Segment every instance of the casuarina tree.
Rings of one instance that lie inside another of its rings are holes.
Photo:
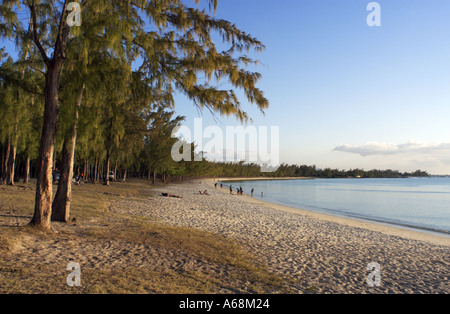
[[[79,1],[59,0],[7,0],[0,4],[0,36],[18,41],[25,40],[32,42],[44,65],[42,72],[45,77],[44,92],[44,112],[37,167],[37,177],[34,216],[30,224],[45,230],[51,230],[52,195],[52,169],[60,104],[60,93],[66,87],[61,82],[62,75],[75,49],[88,60],[90,54],[106,52],[122,63],[131,66],[142,75],[149,89],[171,95],[177,92],[184,94],[199,108],[223,115],[233,115],[242,121],[249,119],[234,89],[241,89],[249,103],[256,104],[261,111],[268,107],[268,101],[256,86],[261,75],[244,69],[257,62],[245,54],[252,49],[259,51],[265,48],[262,43],[230,22],[214,17],[213,12],[217,7],[217,0],[207,0],[211,9],[201,10],[198,6],[201,1],[196,1],[197,6],[190,7],[182,0],[136,0],[132,1],[114,0],[83,0]],[[24,11],[30,18],[29,23],[19,17]],[[82,93],[79,87],[70,91],[75,95]],[[82,66],[90,66],[87,62],[78,66],[83,74]],[[218,49],[218,41],[221,45],[225,49]],[[220,88],[228,85],[228,89]]]

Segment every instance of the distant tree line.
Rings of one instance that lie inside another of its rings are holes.
[[[158,137],[158,143],[153,142],[149,136],[143,136],[133,143],[139,147],[126,156],[132,161],[124,164],[117,154],[113,154],[110,170],[115,181],[125,182],[127,178],[139,178],[146,179],[154,183],[159,182],[163,183],[178,182],[194,178],[208,178],[229,177],[233,178],[246,177],[264,177],[273,178],[302,177],[327,178],[390,178],[427,177],[431,176],[426,171],[418,170],[411,172],[402,172],[390,169],[384,170],[374,169],[370,170],[356,169],[345,170],[326,168],[318,168],[314,165],[296,165],[282,164],[276,171],[263,173],[260,166],[254,163],[236,162],[218,162],[205,160],[185,162],[187,161],[175,162],[171,157],[171,148],[177,139],[170,138],[170,132],[163,137]],[[88,158],[84,159],[78,156],[74,164],[74,177],[78,177],[83,173],[85,182],[98,183],[105,182],[108,170],[105,159]],[[26,152],[20,152],[16,161],[15,182],[21,178],[27,183],[30,177],[36,177],[36,160],[30,161]],[[5,165],[5,155],[8,147],[0,144],[0,150],[2,154],[2,165]],[[55,168],[58,169],[62,158],[60,151],[55,159]],[[2,166],[0,177],[7,174],[7,170]],[[164,147],[160,143],[165,143]]]
[[[204,160],[200,162],[186,162],[178,163],[176,167],[171,169],[178,169],[178,174],[183,174],[188,177],[245,177],[260,177],[277,178],[300,177],[331,178],[395,178],[418,177],[428,177],[429,175],[426,171],[418,170],[411,172],[401,172],[397,170],[379,170],[375,169],[366,171],[362,169],[357,169],[343,170],[327,168],[320,169],[315,166],[282,164],[273,172],[261,172],[261,167],[253,163],[245,163],[244,161],[236,162],[216,162]]]
[[[330,178],[392,178],[415,177],[428,177],[429,175],[427,172],[419,170],[412,172],[401,172],[397,170],[393,170],[389,169],[385,170],[379,170],[375,169],[366,171],[362,169],[357,169],[343,170],[327,168],[321,169],[314,166],[300,165],[302,166],[282,164],[273,174],[274,177],[307,177]]]

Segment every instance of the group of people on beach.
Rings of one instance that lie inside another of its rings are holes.
[[[177,195],[173,195],[168,193],[162,193],[161,196],[165,197],[180,198],[184,198],[182,197]],[[238,187],[240,188],[236,188],[236,191],[237,195],[243,195],[244,193],[242,186]],[[210,195],[207,190],[202,191],[204,192],[200,191],[199,190],[199,194],[202,195]],[[233,195],[233,189],[232,185],[229,186],[230,194]],[[252,187],[251,192],[251,196],[253,197],[254,190]],[[216,189],[218,184],[218,183],[216,182],[214,185]],[[223,186],[223,185],[221,182],[220,185],[221,189]]]
[[[242,186],[238,187],[240,188],[236,188],[236,191],[237,195],[243,195],[244,193]],[[232,185],[230,185],[229,190],[230,190],[230,194],[233,195],[233,189]],[[251,191],[251,195],[253,198],[253,194],[254,190],[252,187]],[[221,185],[222,187],[222,184]]]

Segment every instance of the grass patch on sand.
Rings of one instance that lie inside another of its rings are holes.
[[[0,293],[113,293],[118,294],[139,293],[178,294],[207,293],[290,293],[295,283],[291,280],[269,272],[237,243],[217,234],[188,228],[165,225],[148,218],[123,214],[110,210],[113,204],[121,200],[131,198],[137,202],[144,202],[152,197],[152,186],[145,180],[132,180],[127,183],[114,182],[109,186],[86,184],[82,186],[74,186],[71,216],[77,219],[69,224],[53,223],[55,233],[47,234],[26,226],[33,215],[35,190],[34,183],[12,187],[8,186],[0,186],[0,255],[5,257],[0,260]],[[188,257],[192,260],[199,261],[209,266],[203,269],[176,267],[167,267],[163,270],[157,270],[144,264],[140,266],[120,264],[86,267],[82,269],[82,285],[78,287],[70,287],[65,283],[69,273],[66,269],[68,261],[54,260],[39,256],[39,248],[49,248],[63,240],[72,241],[85,246],[96,245],[101,246],[112,241],[120,248],[143,247]]]

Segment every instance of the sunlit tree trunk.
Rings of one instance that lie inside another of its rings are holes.
[[[28,154],[27,153],[25,165],[25,170],[23,183],[27,184],[28,182],[29,184],[30,170],[30,155]]]
[[[52,169],[54,149],[54,143],[59,106],[58,100],[59,92],[59,83],[60,73],[62,66],[62,58],[55,61],[49,62],[46,76],[45,99],[44,120],[42,133],[41,137],[39,155],[37,163],[37,177],[34,215],[29,225],[48,231],[52,230],[50,222],[52,207]]]
[[[7,174],[6,178],[6,182],[9,186],[10,185],[14,186],[15,166],[16,156],[17,148],[11,141],[10,153],[7,165],[7,169],[6,174]]]
[[[75,109],[74,119],[71,131],[71,137],[65,139],[62,154],[61,176],[58,184],[58,188],[52,206],[52,214],[51,218],[53,221],[68,222],[70,214],[70,206],[72,199],[72,183],[74,164],[74,159],[76,143],[79,111],[79,107],[81,106],[82,98],[85,85],[83,85],[79,95]]]
[[[122,179],[123,184],[125,181],[126,183],[127,173],[127,169],[125,169],[124,172]]]

